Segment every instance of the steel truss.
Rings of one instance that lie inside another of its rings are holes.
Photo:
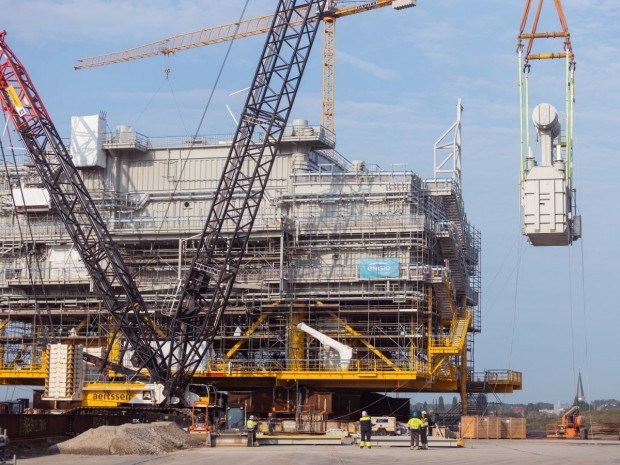
[[[325,1],[308,1],[280,0],[233,141],[195,256],[180,291],[170,330],[176,337],[171,343],[168,366],[173,392],[195,373],[205,353],[211,346],[215,337],[245,251],[251,230],[258,211],[275,158],[318,28]],[[172,372],[174,366],[184,367],[184,372]],[[233,230],[232,234],[224,234],[225,225]]]

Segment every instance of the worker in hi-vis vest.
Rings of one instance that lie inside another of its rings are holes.
[[[259,445],[256,439],[256,430],[258,426],[259,422],[255,419],[254,415],[250,415],[250,416],[246,423],[246,428],[248,433],[248,437],[247,446],[250,447],[258,447]]]
[[[428,449],[428,433],[429,421],[428,416],[426,411],[422,411],[421,413],[421,417],[422,425],[420,430],[421,442],[421,449],[425,450]]]
[[[363,411],[360,420],[360,432],[361,436],[360,443],[360,448],[362,448],[366,445],[370,450],[371,446],[371,434],[372,426],[371,419],[368,415],[366,411]]]
[[[412,412],[412,418],[408,421],[407,425],[410,429],[410,449],[413,450],[415,446],[415,450],[419,449],[420,429],[422,428],[423,422],[419,417],[418,412]]]

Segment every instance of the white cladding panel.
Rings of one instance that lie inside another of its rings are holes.
[[[50,198],[46,188],[29,188],[25,187],[12,190],[15,204],[17,208],[22,208],[26,207],[31,209],[46,210],[50,209]]]
[[[148,227],[148,223],[159,224],[165,217],[169,227],[184,226],[200,228],[206,219],[214,192],[217,186],[228,152],[226,147],[194,148],[187,159],[188,150],[155,150],[147,154],[127,156],[120,160],[113,176],[122,178],[120,183],[109,177],[111,183],[126,186],[122,189],[133,196],[137,195],[144,200],[134,211],[131,217],[122,219],[123,223],[132,222],[135,226]],[[267,216],[273,221],[277,214],[269,199],[273,200],[288,190],[291,158],[290,154],[276,156],[265,198],[258,213],[257,224],[263,224]],[[175,199],[171,200],[169,193],[175,191]]]
[[[57,245],[51,246],[48,258],[50,278],[56,280],[79,278],[88,278],[88,273],[82,260],[78,252],[74,247],[66,245]]]
[[[566,245],[570,243],[569,213],[570,209],[568,186],[564,176],[564,172],[557,170],[551,166],[536,166],[531,169],[521,187],[522,193],[522,203],[524,218],[524,231],[533,245]]]
[[[121,163],[120,172],[113,175],[124,177],[125,172],[128,182],[122,181],[119,185],[128,184],[127,191],[133,193],[176,190],[180,191],[215,190],[220,178],[228,152],[227,147],[210,147],[205,149],[195,148],[188,154],[187,150],[172,149],[168,150],[157,149],[147,154],[124,157]],[[269,187],[278,186],[285,186],[290,172],[291,155],[277,155],[270,178]],[[249,165],[245,174],[249,174]]]
[[[106,155],[103,149],[103,145],[106,129],[106,124],[104,119],[99,115],[94,115],[90,116],[75,116],[71,117],[71,139],[70,152],[76,167],[106,167]]]

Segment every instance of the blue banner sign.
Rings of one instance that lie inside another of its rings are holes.
[[[399,278],[399,258],[381,258],[379,259],[359,259],[359,278],[371,280],[372,279]]]

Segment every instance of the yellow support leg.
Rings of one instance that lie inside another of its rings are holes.
[[[300,370],[304,370],[305,340],[305,333],[297,329],[297,325],[302,322],[304,322],[306,312],[304,307],[296,307],[294,303],[291,312],[289,332],[288,358],[290,361],[290,365],[289,369],[295,371]]]

